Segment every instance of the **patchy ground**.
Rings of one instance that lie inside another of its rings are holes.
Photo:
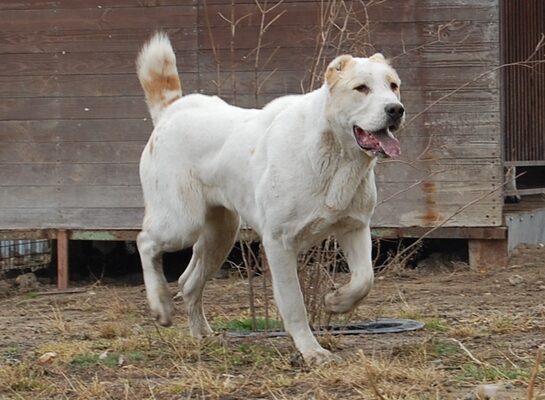
[[[29,292],[0,300],[0,399],[15,399],[350,399],[465,399],[478,384],[501,383],[497,399],[528,399],[527,391],[539,346],[545,343],[545,249],[528,246],[513,256],[508,268],[491,271],[471,271],[461,265],[439,268],[428,265],[421,270],[402,271],[380,277],[372,293],[350,320],[359,320],[377,317],[410,318],[426,322],[426,328],[413,333],[322,338],[322,343],[343,356],[341,364],[309,369],[296,363],[292,344],[287,338],[235,339],[221,335],[199,342],[190,338],[180,303],[174,328],[159,328],[148,317],[143,286],[90,286],[82,293],[46,295]],[[223,327],[227,321],[248,317],[248,283],[235,276],[225,280],[215,280],[207,286],[206,303],[211,324]],[[541,368],[533,385],[535,398],[545,399],[545,374]],[[263,299],[257,301],[257,313],[263,313]],[[255,285],[257,291],[262,283],[257,278]],[[497,389],[483,386],[482,391]]]

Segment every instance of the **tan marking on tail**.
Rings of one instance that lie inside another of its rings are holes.
[[[139,79],[145,94],[150,114],[154,123],[156,125],[165,109],[171,104],[182,96],[182,91],[181,83],[176,66],[176,58],[169,40],[166,34],[162,33],[156,33],[143,47],[137,59],[137,71]]]
[[[153,104],[162,104],[164,108],[181,97],[181,95],[176,93],[169,96],[169,92],[181,92],[181,83],[177,75],[170,75],[166,76],[151,70],[150,75],[150,79],[142,81],[141,84],[145,92],[147,101]]]

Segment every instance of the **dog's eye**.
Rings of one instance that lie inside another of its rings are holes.
[[[369,87],[366,85],[362,84],[354,88],[354,90],[356,90],[361,93],[368,94],[370,91]]]
[[[399,85],[397,83],[393,82],[390,85],[392,91],[397,91],[399,89]]]

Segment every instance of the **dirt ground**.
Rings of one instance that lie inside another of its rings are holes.
[[[288,338],[231,338],[221,334],[202,341],[193,340],[188,333],[182,304],[178,303],[175,325],[169,329],[156,326],[148,315],[143,286],[95,285],[83,287],[81,292],[68,294],[42,294],[54,287],[44,287],[25,293],[17,293],[0,300],[0,399],[385,399],[477,399],[474,391],[486,392],[498,399],[528,399],[529,385],[535,399],[545,399],[545,374],[542,368],[531,377],[539,347],[545,343],[545,249],[533,245],[516,250],[507,268],[473,272],[463,265],[428,265],[418,269],[386,274],[378,278],[371,294],[350,318],[354,321],[380,317],[417,319],[427,324],[421,331],[398,334],[322,337],[321,342],[343,358],[338,364],[310,368],[299,363]],[[224,326],[227,321],[248,317],[248,283],[234,274],[228,279],[210,281],[205,294],[206,311],[213,326]],[[257,312],[262,314],[264,302],[258,301]]]

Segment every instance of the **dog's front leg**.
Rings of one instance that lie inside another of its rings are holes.
[[[286,330],[292,338],[298,351],[301,353],[305,361],[310,364],[320,364],[335,359],[332,353],[320,346],[310,329],[307,317],[306,311],[297,273],[297,259],[296,252],[292,250],[286,250],[280,241],[263,239],[263,243],[269,263],[272,277],[274,297],[279,310]]]
[[[332,313],[345,313],[353,309],[369,292],[373,285],[374,277],[371,252],[372,248],[370,229],[368,225],[360,229],[343,234],[337,235],[337,239],[346,258],[351,272],[351,278],[349,283],[324,296],[327,310]]]

